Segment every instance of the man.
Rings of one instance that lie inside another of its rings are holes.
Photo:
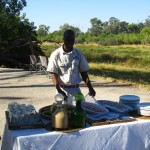
[[[89,90],[89,94],[93,96],[95,96],[96,93],[92,86],[87,73],[89,70],[89,66],[87,61],[81,52],[73,47],[75,40],[75,33],[71,30],[69,29],[64,32],[63,40],[64,42],[63,46],[62,46],[54,51],[51,55],[50,57],[48,66],[47,71],[51,73],[52,75],[52,79],[58,93],[62,93],[64,97],[67,104],[68,103],[72,104],[73,97],[77,92],[81,92],[79,87],[79,83],[83,80],[87,86]]]

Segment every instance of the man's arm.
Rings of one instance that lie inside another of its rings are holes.
[[[52,75],[52,80],[54,84],[54,85],[56,88],[58,92],[59,93],[60,93],[64,96],[64,100],[67,100],[67,96],[65,92],[61,89],[59,84],[58,75],[55,73],[51,73]]]
[[[93,88],[88,75],[87,72],[82,72],[81,73],[80,72],[82,79],[85,83],[89,89],[89,95],[94,96],[96,95],[96,93],[94,89]]]

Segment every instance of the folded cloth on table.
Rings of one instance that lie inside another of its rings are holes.
[[[120,113],[128,113],[133,110],[133,108],[129,106],[122,103],[112,101],[108,100],[98,100],[97,102],[102,106],[106,108],[110,111]]]
[[[86,114],[86,118],[93,121],[101,121],[102,119],[111,120],[117,119],[119,116],[119,114],[111,112],[108,113],[104,115],[98,114],[100,113],[95,114],[88,112]]]

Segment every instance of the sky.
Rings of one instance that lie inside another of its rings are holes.
[[[129,23],[134,23],[145,22],[145,18],[146,20],[150,14],[150,0],[26,0],[27,4],[27,5],[22,11],[22,13],[26,13],[26,18],[28,18],[30,22],[34,22],[35,26],[39,27],[39,25],[43,25],[50,26],[49,32],[52,32],[56,30],[59,30],[59,27],[67,23],[68,24],[77,27],[79,27],[81,31],[86,32],[91,26],[90,19],[95,18],[99,19],[103,22],[107,21],[111,18],[109,17],[114,17],[120,20],[121,21],[125,21]]]

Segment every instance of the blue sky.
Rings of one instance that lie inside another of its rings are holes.
[[[150,15],[150,0],[26,0],[27,4],[27,6],[23,9],[22,13],[26,13],[26,18],[28,18],[30,22],[34,22],[37,27],[42,24],[47,25],[45,26],[50,26],[50,30],[48,31],[52,32],[60,29],[58,28],[66,23],[78,27],[84,32],[88,30],[87,29],[91,27],[90,20],[95,17],[99,19],[103,22],[108,21],[110,17],[114,17],[120,20],[121,21],[125,21],[129,23],[135,23],[144,22]]]

